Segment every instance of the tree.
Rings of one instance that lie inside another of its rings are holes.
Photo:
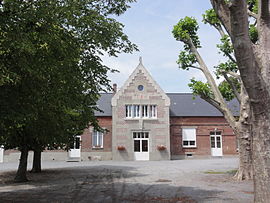
[[[237,180],[250,179],[252,178],[252,170],[251,163],[249,127],[248,119],[250,118],[247,113],[249,108],[246,101],[245,92],[244,88],[239,87],[241,82],[237,74],[237,67],[234,62],[230,52],[230,41],[229,43],[219,23],[217,18],[214,17],[210,9],[204,16],[204,20],[212,23],[217,27],[222,36],[222,44],[218,46],[224,54],[228,56],[228,62],[219,64],[216,68],[216,75],[219,77],[223,76],[225,81],[218,86],[215,81],[209,69],[206,65],[199,53],[200,43],[197,31],[199,28],[195,19],[188,17],[180,20],[177,25],[174,26],[173,32],[175,39],[184,42],[184,51],[180,52],[179,56],[178,63],[182,69],[187,70],[190,68],[201,70],[207,80],[207,84],[193,79],[189,85],[193,91],[193,93],[199,95],[222,112],[225,118],[239,139],[239,168],[235,177]],[[240,114],[239,118],[234,116],[232,110],[228,108],[226,101],[234,98],[235,96],[240,104]]]
[[[235,60],[233,47],[231,41],[229,37],[223,29],[222,25],[215,12],[213,9],[208,9],[203,16],[203,22],[212,26],[219,32],[221,36],[221,40],[222,44],[218,45],[217,46],[222,54],[229,59],[227,62],[219,64],[216,68],[216,74],[218,77],[223,76],[225,79],[226,83],[221,83],[219,87],[223,95],[226,100],[230,100],[232,94],[239,101],[240,105],[240,116],[237,125],[239,133],[238,135],[239,147],[239,167],[238,171],[235,176],[237,180],[248,179],[253,179],[252,156],[251,149],[252,145],[251,140],[251,134],[250,130],[251,116],[249,101],[249,98],[243,85],[243,83],[239,75],[239,70]],[[253,41],[256,42],[257,40],[256,29],[254,29],[256,22],[253,23],[250,28],[249,33]],[[256,13],[256,7],[255,3],[252,7],[251,4],[248,9],[252,13],[254,10]],[[230,75],[230,78],[227,76]]]
[[[252,120],[252,151],[254,174],[255,198],[255,202],[268,202],[270,198],[270,171],[269,167],[270,159],[270,133],[269,129],[270,119],[269,109],[270,101],[270,76],[269,72],[270,64],[269,60],[270,40],[269,41],[270,34],[269,30],[270,16],[269,7],[270,5],[268,0],[249,1],[243,0],[233,0],[229,1],[221,0],[211,0],[212,5],[222,24],[228,33],[232,41],[236,60],[244,86],[249,97],[250,101]],[[249,16],[252,16],[256,18],[256,25],[258,32],[258,41],[254,42],[249,33]],[[258,14],[250,12],[248,5],[255,7],[257,1],[257,5]]]
[[[98,129],[98,124],[93,112],[98,109],[96,103],[99,97],[99,92],[110,90],[109,81],[107,77],[108,72],[113,70],[103,65],[100,56],[107,52],[110,56],[116,56],[121,52],[129,53],[137,49],[135,45],[131,43],[123,32],[123,25],[111,17],[115,15],[120,15],[128,8],[128,4],[134,0],[106,0],[64,1],[59,0],[55,1],[0,1],[0,70],[2,74],[0,80],[0,101],[1,105],[0,112],[0,143],[7,148],[18,148],[21,152],[20,164],[15,179],[17,181],[26,181],[27,158],[29,150],[40,151],[49,146],[65,146],[73,140],[73,136],[79,133],[90,124]]]

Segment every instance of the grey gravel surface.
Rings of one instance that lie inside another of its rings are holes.
[[[39,174],[28,173],[29,181],[25,183],[13,183],[12,180],[18,163],[0,163],[0,202],[106,202],[193,202],[242,202],[244,203],[253,202],[253,185],[252,181],[237,182],[232,179],[232,170],[236,170],[238,163],[238,158],[215,158],[211,159],[194,159],[171,161],[152,161],[138,162],[132,161],[126,162],[104,161],[82,162],[43,162],[43,172]]]

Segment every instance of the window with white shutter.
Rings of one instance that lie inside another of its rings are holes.
[[[182,146],[185,148],[189,148],[196,147],[196,128],[182,128]]]

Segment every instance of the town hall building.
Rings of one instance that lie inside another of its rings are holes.
[[[103,133],[95,131],[92,127],[85,130],[78,140],[79,142],[81,138],[80,156],[82,160],[161,160],[180,159],[188,157],[233,155],[237,154],[237,144],[236,137],[221,113],[214,107],[199,97],[195,97],[190,93],[165,93],[149,73],[140,61],[137,67],[119,90],[114,85],[114,93],[103,93],[98,103],[98,107],[104,112],[95,112],[99,121],[99,125],[107,131]],[[227,104],[234,111],[236,116],[239,108],[238,103],[234,101]]]
[[[143,65],[141,59],[139,64],[121,88],[118,91],[115,84],[113,93],[102,93],[97,105],[103,111],[95,113],[100,125],[104,130],[104,132],[95,131],[91,126],[83,131],[84,133],[75,137],[74,147],[67,152],[63,151],[47,151],[42,153],[42,160],[66,160],[70,161],[75,160],[79,161],[100,160],[121,160],[125,161],[142,160],[161,160],[180,159],[194,157],[221,157],[227,155],[237,155],[237,142],[236,137],[221,113],[213,106],[201,98],[190,93],[165,93],[160,87]],[[19,154],[15,156],[14,152],[7,150],[4,154],[4,161],[10,161],[19,158]],[[227,104],[233,111],[236,117],[238,115],[239,104],[233,100]]]

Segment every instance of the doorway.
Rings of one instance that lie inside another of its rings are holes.
[[[210,132],[210,137],[211,151],[211,155],[214,156],[223,156],[222,147],[222,138],[221,131],[214,131]]]
[[[134,159],[137,160],[149,160],[149,132],[133,132],[134,151]]]
[[[71,144],[69,152],[69,158],[80,158],[81,156],[81,136],[76,136],[75,135],[73,144]]]

